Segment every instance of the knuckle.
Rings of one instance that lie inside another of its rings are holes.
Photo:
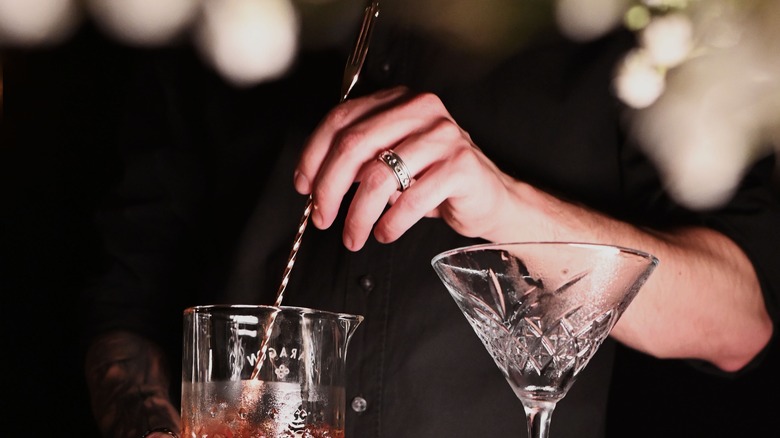
[[[404,192],[403,196],[401,196],[397,202],[404,210],[415,212],[424,212],[426,204],[425,199],[423,198],[421,193],[414,190],[409,190]]]
[[[404,85],[397,85],[393,87],[392,88],[392,89],[395,93],[403,95],[403,94],[407,94],[410,92],[410,88],[408,86]]]
[[[476,150],[472,148],[459,148],[451,153],[450,159],[455,171],[464,171],[479,166],[479,158],[477,157]]]
[[[429,92],[425,92],[419,94],[412,99],[412,103],[413,103],[422,107],[425,109],[433,110],[437,110],[443,108],[443,104],[440,98],[435,94]]]
[[[459,126],[455,124],[452,120],[446,117],[442,116],[436,118],[431,125],[431,129],[435,132],[441,137],[448,140],[462,138],[462,131]]]
[[[344,104],[337,106],[330,111],[327,116],[327,123],[339,129],[340,129],[348,125],[351,119],[350,114],[350,110],[349,105]]]
[[[363,215],[357,214],[349,214],[345,220],[344,228],[352,230],[357,229],[362,229],[365,225],[365,220],[363,219]]]
[[[386,185],[388,180],[394,177],[387,171],[381,167],[381,166],[375,166],[372,170],[368,172],[362,182],[365,188],[368,192],[372,193],[380,189]]]
[[[337,137],[335,147],[338,154],[349,154],[353,151],[361,149],[366,137],[366,133],[362,131],[352,129],[348,129],[340,133]]]
[[[405,110],[427,114],[440,114],[444,109],[444,105],[438,96],[429,92],[422,92],[424,93],[413,94],[404,99],[399,105]]]
[[[312,191],[312,196],[318,208],[326,208],[330,203],[332,198],[333,188],[328,182],[323,180],[318,182],[314,187]]]
[[[410,90],[407,86],[403,85],[397,85],[390,88],[385,89],[375,93],[374,98],[381,99],[390,98],[394,99],[400,96],[404,96],[408,94]]]

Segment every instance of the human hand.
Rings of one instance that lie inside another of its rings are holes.
[[[343,237],[345,246],[352,251],[361,249],[372,230],[378,241],[385,243],[395,241],[422,217],[441,217],[456,231],[464,236],[488,238],[499,224],[498,211],[508,203],[514,181],[489,160],[472,141],[468,133],[457,124],[438,97],[432,94],[413,94],[403,86],[348,101],[333,109],[310,137],[295,173],[295,188],[302,194],[312,193],[314,201],[312,224],[321,229],[329,227],[334,221],[344,196],[354,182],[360,183],[347,213]],[[376,159],[380,153],[391,148],[405,163],[414,179],[409,188],[401,192],[398,183],[389,167]]]
[[[169,381],[163,353],[158,346],[143,338],[128,332],[115,332],[103,335],[92,343],[86,358],[85,371],[91,399],[93,413],[103,436],[121,438],[137,438],[143,436],[154,438],[170,438],[174,432],[180,430],[180,421],[178,411],[173,405],[169,396]]]

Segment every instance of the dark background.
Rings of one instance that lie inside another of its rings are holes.
[[[3,384],[0,392],[5,398],[0,416],[4,436],[10,432],[87,437],[98,436],[90,414],[82,367],[83,346],[79,342],[80,325],[85,313],[79,305],[79,296],[91,276],[100,269],[100,243],[92,224],[92,213],[105,191],[122,175],[109,139],[124,97],[130,59],[141,50],[115,44],[87,25],[63,46],[33,49],[3,48],[0,57],[3,69],[4,91],[0,127],[0,286],[2,301]],[[776,410],[780,403],[778,346],[774,345],[759,368],[738,377],[726,378],[699,371],[683,361],[660,361],[626,349],[619,351],[616,379],[613,383],[608,430],[609,437],[725,437],[780,436],[780,420]]]
[[[86,29],[62,47],[28,49],[4,48],[0,58],[3,68],[3,110],[0,132],[0,283],[3,313],[2,323],[4,375],[1,393],[5,399],[0,414],[5,436],[10,430],[30,436],[97,436],[97,429],[92,423],[82,369],[82,349],[79,340],[80,324],[85,312],[79,307],[79,296],[90,276],[99,269],[100,244],[92,224],[92,212],[103,193],[120,174],[109,137],[119,107],[129,51],[99,37],[96,32]]]

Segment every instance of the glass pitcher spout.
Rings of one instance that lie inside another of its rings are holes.
[[[363,316],[357,315],[339,314],[339,325],[342,330],[342,334],[343,342],[341,346],[342,355],[346,360],[346,355],[349,344],[355,332],[363,320]]]

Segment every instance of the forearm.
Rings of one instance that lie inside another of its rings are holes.
[[[153,428],[164,427],[175,431],[179,431],[179,414],[171,403],[169,396],[169,379],[162,351],[152,342],[128,332],[114,332],[103,335],[93,342],[87,354],[85,370],[94,415],[103,436],[119,438],[136,438]]]
[[[704,228],[686,228],[654,236],[647,236],[648,247],[662,262],[614,331],[615,337],[630,346],[662,358],[694,358],[706,360],[726,371],[735,371],[743,367],[761,351],[770,339],[773,327],[765,306],[760,286],[752,266],[747,257],[737,245],[725,236],[713,230]]]
[[[613,337],[629,346],[660,358],[693,358],[705,360],[727,371],[739,370],[758,354],[771,337],[772,324],[766,309],[758,280],[749,259],[734,242],[717,231],[701,227],[682,228],[663,232],[648,231],[577,205],[565,202],[518,182],[511,192],[514,199],[499,217],[488,240],[497,241],[524,240],[561,240],[595,242],[625,246],[649,252],[659,258],[660,263],[613,331]]]

